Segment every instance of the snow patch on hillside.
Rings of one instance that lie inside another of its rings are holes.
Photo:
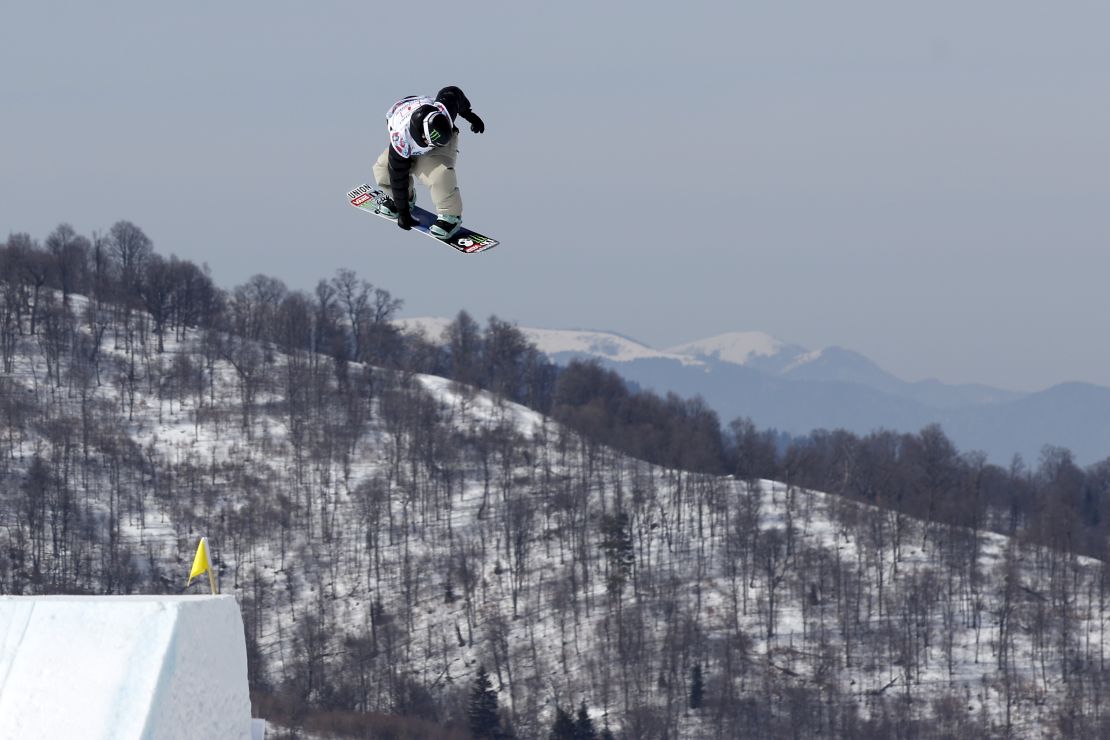
[[[823,355],[826,350],[816,350],[801,354],[787,365],[783,370],[782,374],[787,374],[807,364],[818,361]]]

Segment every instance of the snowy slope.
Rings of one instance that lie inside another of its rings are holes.
[[[755,699],[787,721],[789,696],[836,706],[843,716],[873,722],[902,711],[915,722],[936,723],[954,702],[987,726],[1035,737],[1075,700],[1064,677],[1100,660],[1109,606],[1098,598],[1104,565],[1020,545],[997,535],[950,529],[766,480],[758,485],[661,469],[586,444],[531,410],[433,376],[375,382],[372,409],[353,440],[339,444],[331,425],[351,412],[349,398],[336,396],[325,414],[305,418],[312,445],[298,449],[281,390],[289,359],[272,352],[274,380],[259,389],[249,421],[241,415],[242,382],[229,362],[214,360],[212,385],[195,397],[156,380],[180,356],[201,350],[204,337],[189,331],[182,342],[169,338],[165,355],[149,354],[148,379],[136,387],[133,417],[119,422],[142,451],[145,478],[173,487],[154,497],[141,485],[127,499],[146,495],[140,515],[133,503],[120,531],[138,572],[185,574],[196,530],[212,537],[224,590],[242,598],[268,683],[322,696],[320,682],[365,673],[366,706],[382,712],[395,705],[397,673],[435,695],[465,689],[480,663],[497,670],[499,699],[525,734],[543,735],[554,707],[587,700],[597,717],[633,734],[645,712],[684,739],[720,736],[712,714],[684,711],[690,667],[702,666],[717,706],[738,708]],[[28,342],[14,378],[28,389],[47,374],[40,350]],[[108,408],[126,409],[121,385],[106,382],[93,392]],[[626,516],[627,553],[615,556],[609,524],[618,513]],[[1034,628],[1058,612],[1066,628],[1060,640]],[[59,394],[56,408],[76,416],[78,398]],[[93,488],[87,498],[106,517],[111,503]],[[105,348],[125,368],[126,346],[109,342]],[[998,614],[1012,615],[1022,627],[1010,630]]]

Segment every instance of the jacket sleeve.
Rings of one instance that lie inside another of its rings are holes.
[[[401,156],[390,146],[388,156],[388,168],[391,186],[391,194],[395,203],[400,210],[409,210],[409,181],[412,165],[412,160]]]
[[[442,103],[447,109],[453,122],[457,116],[461,115],[466,119],[471,111],[471,103],[461,89],[455,86],[449,86],[440,90],[436,97],[436,101]]]

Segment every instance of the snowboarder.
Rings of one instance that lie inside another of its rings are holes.
[[[395,103],[386,114],[390,145],[377,160],[373,168],[375,179],[381,189],[393,195],[381,204],[383,214],[395,219],[400,228],[410,230],[416,223],[410,210],[415,199],[414,176],[428,187],[437,213],[437,220],[428,230],[439,239],[447,239],[458,230],[462,219],[462,201],[456,178],[455,163],[458,155],[456,117],[461,117],[469,123],[472,133],[484,133],[485,125],[481,118],[472,111],[470,102],[459,87],[449,86],[439,91],[435,99],[422,96],[408,96]]]

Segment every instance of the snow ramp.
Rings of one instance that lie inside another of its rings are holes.
[[[102,597],[46,596],[42,597],[0,597],[0,740],[30,739],[145,740],[216,738],[231,740],[252,738],[244,632],[239,609],[233,596],[130,596]]]

